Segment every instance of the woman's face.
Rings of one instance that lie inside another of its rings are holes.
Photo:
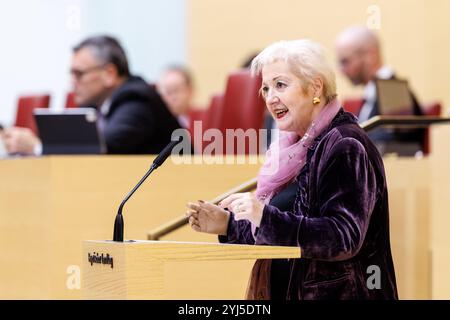
[[[314,89],[310,85],[305,93],[300,80],[296,75],[292,73],[287,63],[283,61],[277,61],[262,67],[262,86],[261,91],[266,103],[267,108],[275,120],[278,128],[281,130],[296,132],[302,137],[311,123],[316,112],[315,107],[312,102],[314,95]]]

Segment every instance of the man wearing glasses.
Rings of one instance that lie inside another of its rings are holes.
[[[172,115],[154,88],[148,85],[142,78],[131,75],[129,71],[127,59],[124,50],[116,39],[108,36],[99,36],[85,39],[73,49],[73,56],[70,70],[75,101],[79,105],[85,107],[93,106],[98,110],[98,125],[106,144],[108,154],[155,154],[160,152],[166,144],[170,142],[172,132],[180,127],[177,121]],[[30,130],[22,128],[5,129],[4,136],[5,147],[9,153],[32,154],[40,154],[42,149],[40,141]]]
[[[364,92],[363,103],[358,115],[358,121],[361,123],[375,116],[380,114],[377,89],[375,83],[375,79],[397,79],[393,69],[383,63],[380,42],[375,32],[363,26],[351,26],[340,33],[336,40],[336,52],[338,60],[339,69],[354,86],[365,85]],[[423,141],[423,129],[394,130],[389,128],[378,128],[369,132],[369,136],[376,145],[381,154],[394,152],[402,155],[411,156],[421,149]],[[415,116],[424,114],[414,94],[410,92]]]

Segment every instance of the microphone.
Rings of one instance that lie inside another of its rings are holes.
[[[113,237],[113,241],[119,242],[123,242],[124,230],[124,225],[122,213],[123,208],[125,204],[134,193],[141,185],[153,171],[163,164],[165,160],[169,157],[173,148],[181,141],[181,136],[179,136],[167,145],[154,160],[150,168],[144,176],[138,183],[129,193],[122,202],[119,207],[118,212],[116,216],[114,227]]]

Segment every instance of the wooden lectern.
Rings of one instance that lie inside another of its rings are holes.
[[[203,289],[201,293],[195,292],[202,288],[198,282],[189,284],[194,275],[202,275],[202,264],[212,261],[215,264],[219,265],[227,261],[286,258],[300,258],[300,248],[293,247],[241,245],[210,243],[180,242],[170,241],[132,241],[124,242],[102,241],[83,241],[82,281],[83,295],[85,299],[190,299],[194,297],[204,299],[212,299],[209,290]],[[220,291],[219,281],[208,281],[208,275],[204,275],[204,282],[209,282],[210,290]],[[218,272],[212,276],[222,279],[228,276]],[[242,292],[242,298],[245,298],[245,292]],[[234,281],[231,274],[229,281]],[[192,263],[196,264],[193,268]]]

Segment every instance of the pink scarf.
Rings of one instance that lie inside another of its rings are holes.
[[[265,163],[260,170],[257,179],[257,187],[256,194],[257,198],[267,204],[273,196],[298,175],[306,162],[306,157],[308,149],[313,143],[315,138],[327,128],[340,109],[340,104],[335,98],[322,109],[318,115],[312,122],[304,136],[300,138],[296,133],[292,132],[280,131],[279,140],[272,143],[267,151]]]

